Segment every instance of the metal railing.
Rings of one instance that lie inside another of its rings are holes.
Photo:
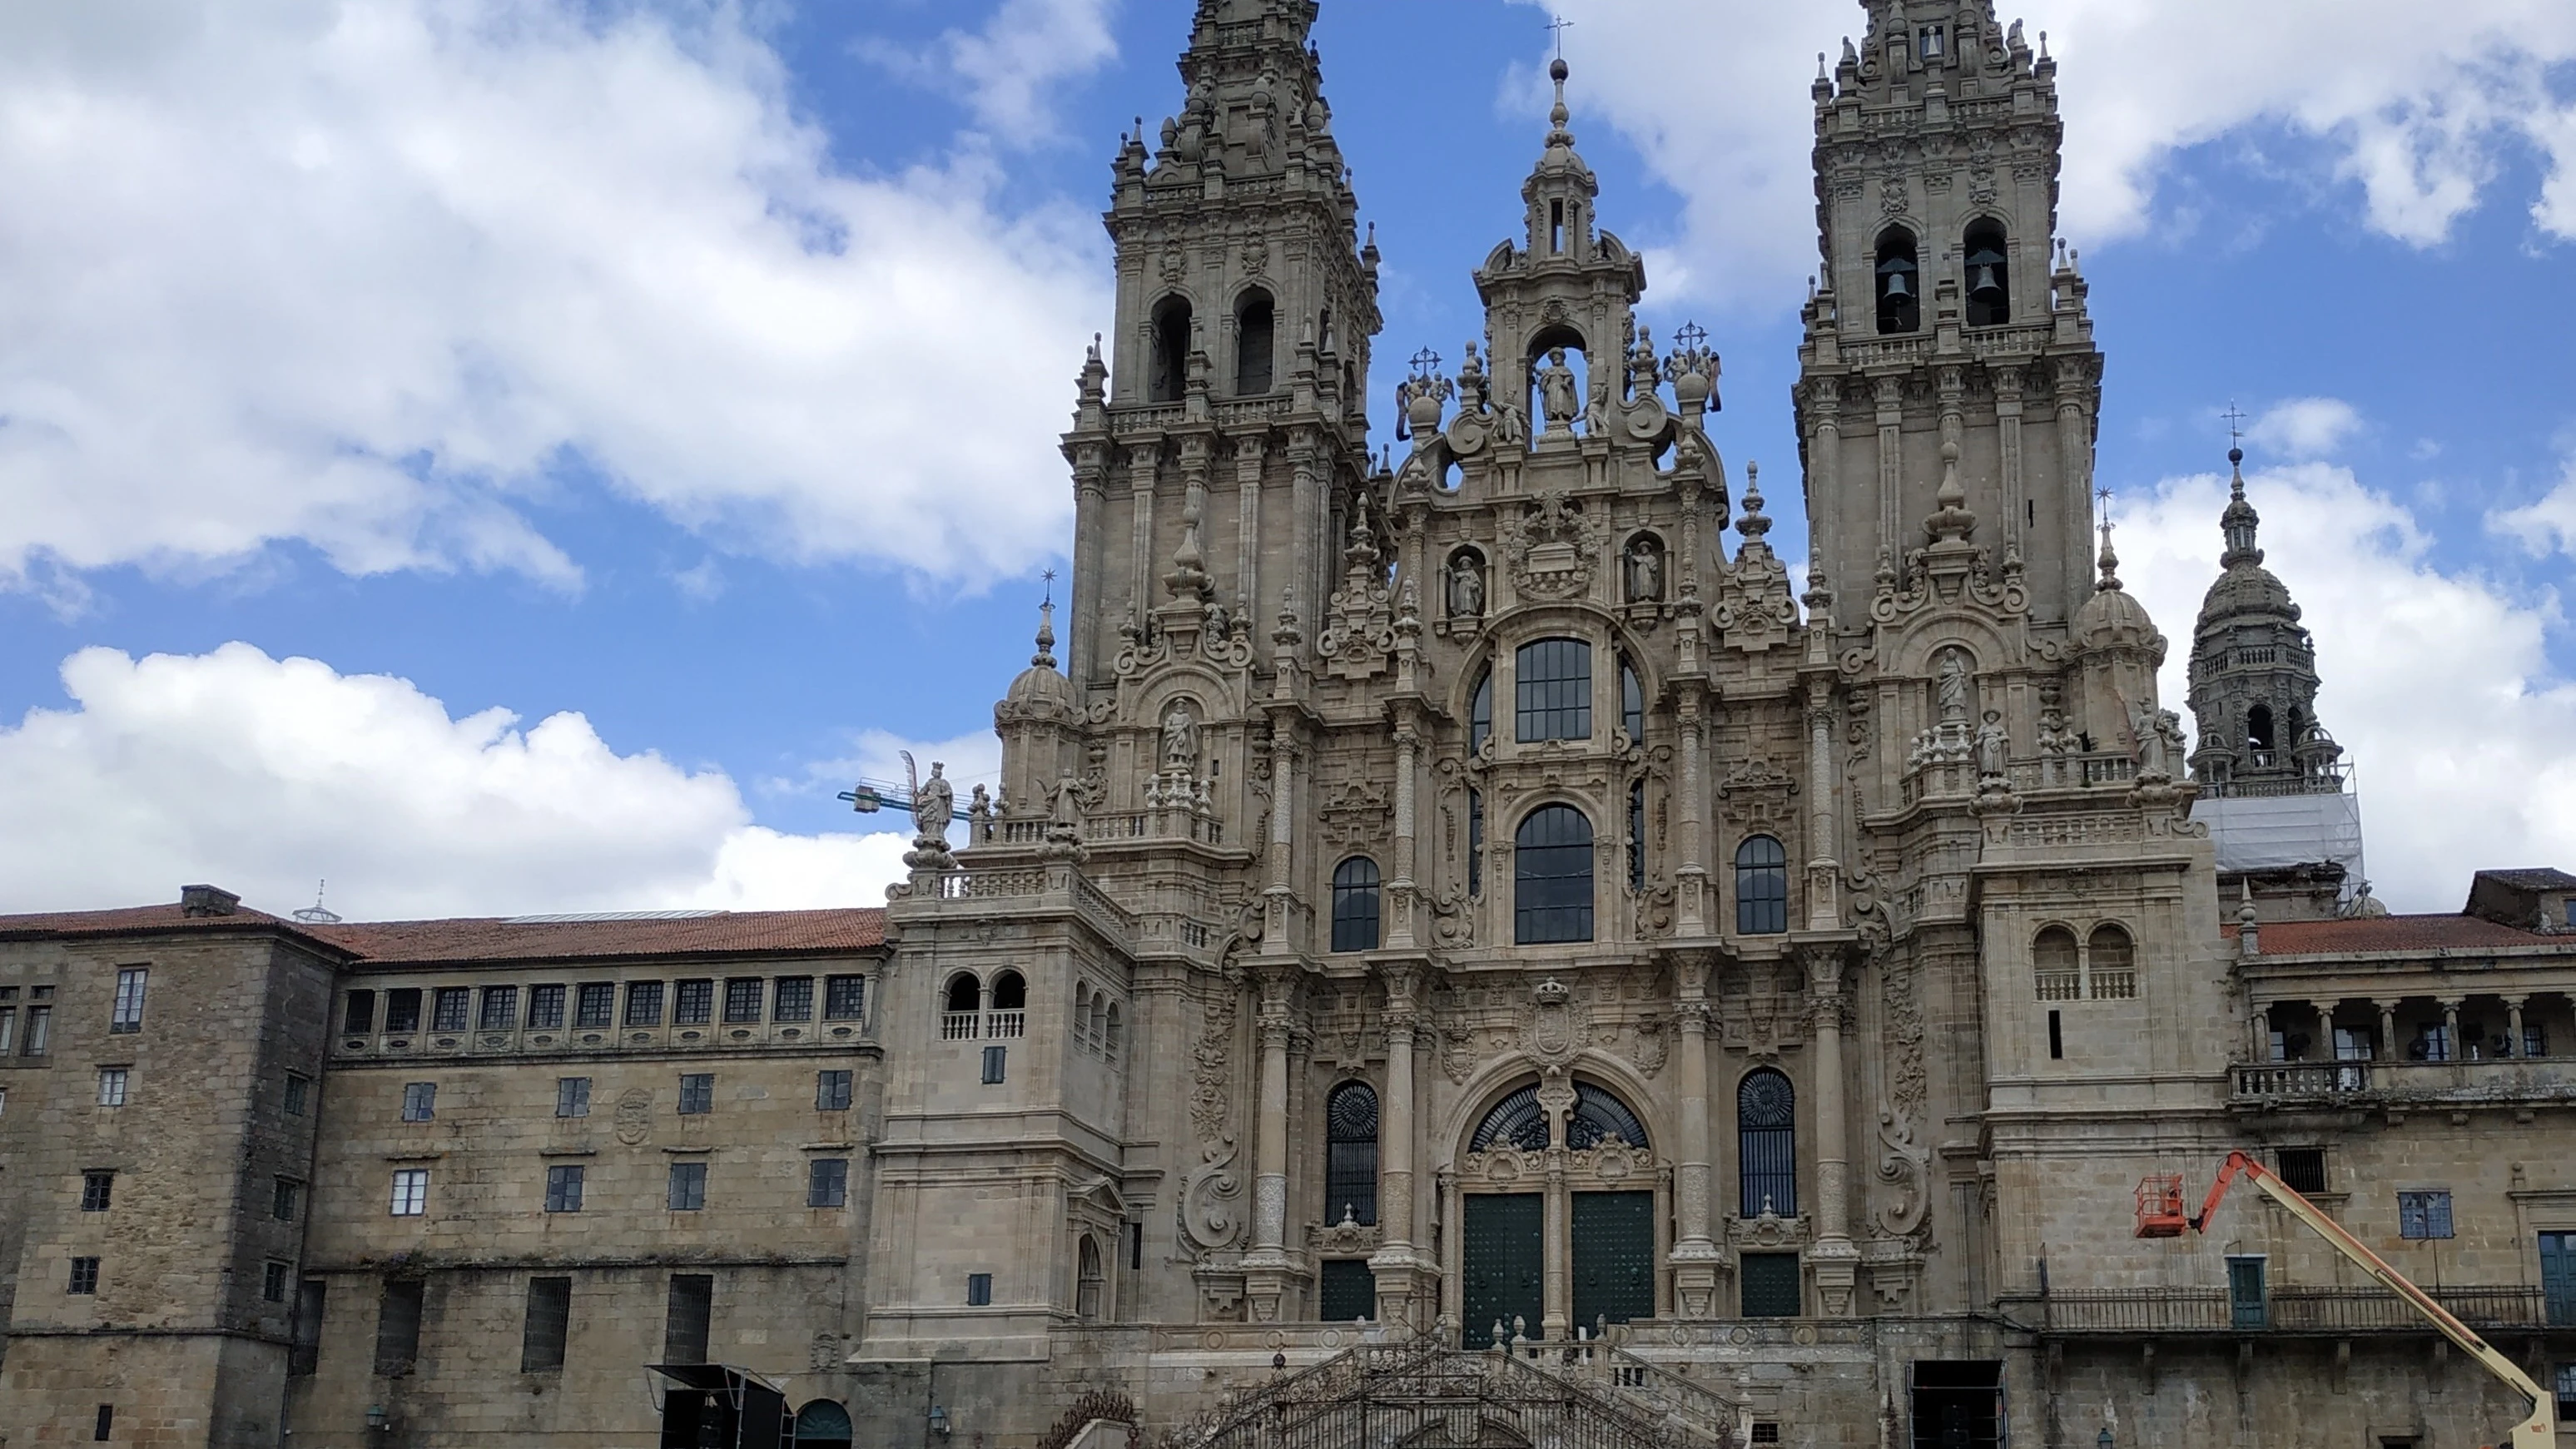
[[[2264,1298],[2240,1303],[2220,1288],[2151,1288],[2066,1291],[2002,1301],[2005,1318],[2026,1330],[2047,1334],[2169,1334],[2435,1332],[2433,1326],[2396,1294],[2380,1289],[2273,1287]],[[2576,1302],[2551,1302],[2540,1287],[2476,1286],[2426,1290],[2473,1330],[2576,1326]]]

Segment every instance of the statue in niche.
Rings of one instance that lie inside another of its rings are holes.
[[[1176,701],[1163,718],[1161,730],[1165,769],[1181,771],[1194,771],[1198,753],[1198,729],[1187,708]]]
[[[1969,685],[1968,669],[1964,657],[1953,649],[1942,654],[1937,681],[1937,692],[1942,723],[1964,722],[1967,717]]]
[[[1449,577],[1448,612],[1452,618],[1468,619],[1481,618],[1485,602],[1485,583],[1480,563],[1473,553],[1461,552],[1454,558]]]
[[[1640,536],[1632,541],[1626,559],[1627,598],[1632,602],[1658,601],[1663,595],[1662,553],[1651,538]]]
[[[1578,383],[1575,373],[1566,365],[1565,348],[1555,347],[1548,351],[1548,363],[1538,370],[1537,379],[1546,431],[1551,433],[1570,432],[1572,423],[1581,407]]]
[[[1984,713],[1983,722],[1975,737],[1976,756],[1979,778],[1984,779],[2001,779],[2006,773],[2007,738],[1998,711],[1989,710]]]

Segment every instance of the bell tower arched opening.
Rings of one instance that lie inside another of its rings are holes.
[[[1192,341],[1193,312],[1188,299],[1174,294],[1157,303],[1152,314],[1152,349],[1149,367],[1148,400],[1155,403],[1181,402],[1187,385],[1187,363]]]
[[[1968,225],[1963,240],[1963,254],[1966,270],[1966,325],[1973,327],[2000,326],[2011,321],[2010,279],[2006,233],[2000,222],[1986,217]]]
[[[1234,390],[1237,396],[1261,396],[1273,391],[1275,372],[1275,306],[1269,294],[1257,288],[1245,292],[1236,311]]]
[[[1881,234],[1876,250],[1875,281],[1877,332],[1882,335],[1909,333],[1919,331],[1921,286],[1917,242],[1912,233],[1901,227],[1892,227]]]

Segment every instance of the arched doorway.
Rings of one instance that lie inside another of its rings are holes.
[[[1659,1226],[1667,1216],[1646,1127],[1626,1101],[1604,1085],[1558,1078],[1510,1089],[1477,1120],[1459,1165],[1457,1307],[1465,1346],[1486,1347],[1500,1334],[1555,1339],[1586,1335],[1658,1312]]]
[[[851,1449],[853,1436],[852,1422],[846,1408],[833,1400],[817,1400],[803,1406],[796,1416],[793,1443],[796,1449]]]

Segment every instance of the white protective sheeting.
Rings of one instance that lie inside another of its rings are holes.
[[[2256,871],[2333,862],[2359,875],[2363,848],[2357,795],[2340,793],[2201,799],[2194,803],[2190,818],[2207,824],[2221,872]]]

